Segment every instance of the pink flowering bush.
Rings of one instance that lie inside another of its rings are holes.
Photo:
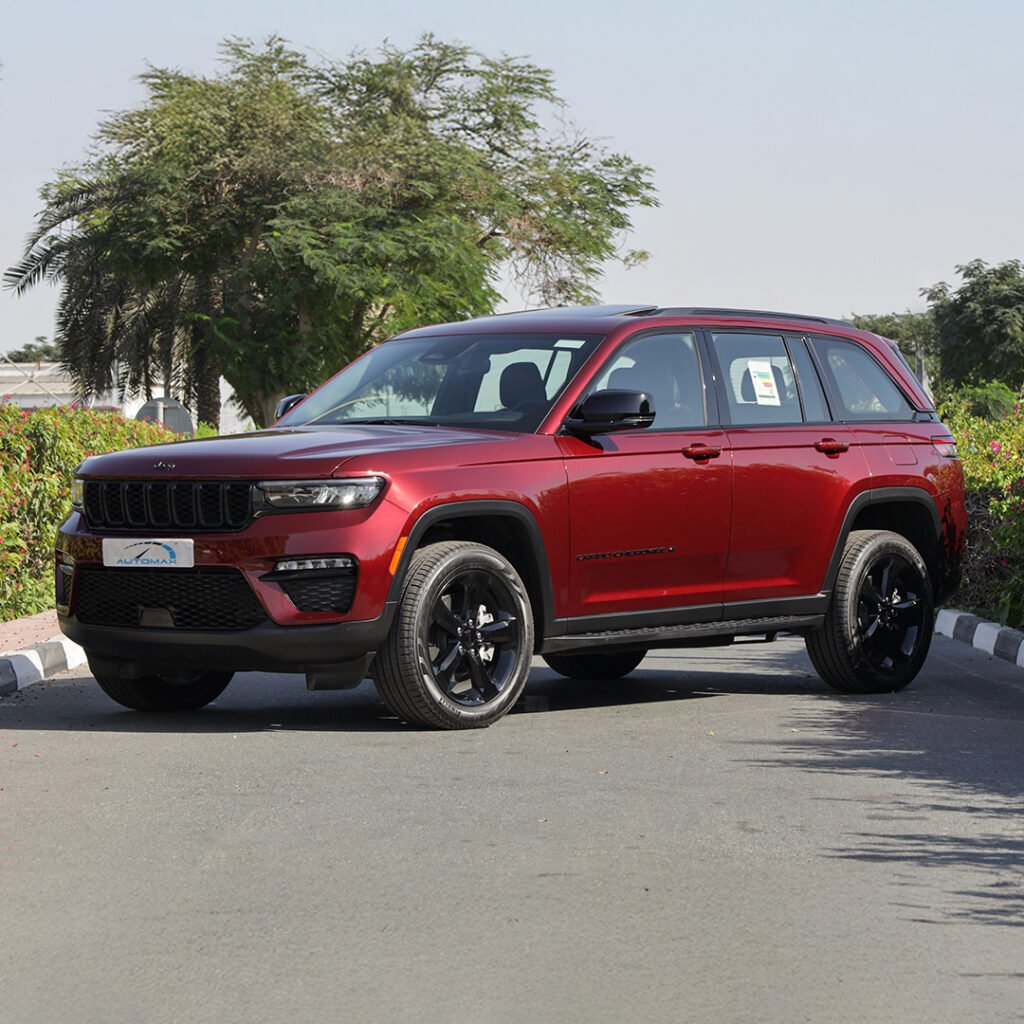
[[[45,409],[29,414],[10,404],[0,404],[0,622],[53,607],[53,542],[57,528],[70,512],[70,483],[77,465],[89,455],[176,440],[177,436],[160,425],[127,420],[115,414],[62,408]]]
[[[955,604],[1017,627],[1024,624],[1024,418],[1019,404],[1004,418],[990,419],[972,414],[967,403],[952,398],[941,405],[940,414],[956,438],[964,471],[970,522],[964,581]]]

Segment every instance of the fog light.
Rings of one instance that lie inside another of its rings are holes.
[[[323,570],[351,569],[354,565],[353,559],[345,557],[333,557],[329,558],[320,558],[278,561],[275,567],[275,572],[293,572]]]

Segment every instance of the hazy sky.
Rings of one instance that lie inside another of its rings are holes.
[[[954,280],[954,266],[977,257],[993,262],[1024,255],[1024,113],[1024,3],[1019,0],[770,0],[579,2],[528,0],[499,4],[465,0],[342,2],[315,0],[182,0],[160,5],[126,0],[23,2],[4,0],[0,22],[0,265],[16,262],[39,205],[37,189],[59,166],[80,161],[102,113],[131,106],[142,98],[135,76],[149,63],[202,73],[214,70],[219,39],[231,34],[260,38],[273,33],[334,58],[388,39],[404,47],[425,31],[493,53],[524,55],[553,70],[574,122],[654,169],[663,206],[639,213],[630,245],[652,251],[650,263],[629,272],[611,267],[602,285],[604,301],[734,305],[839,315],[923,308],[918,290],[939,280]],[[55,292],[42,286],[24,299],[0,293],[0,351],[51,332]]]

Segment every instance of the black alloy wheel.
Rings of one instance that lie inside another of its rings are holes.
[[[823,628],[806,636],[807,651],[816,670],[823,680],[838,690],[851,693],[877,693],[898,691],[910,683],[921,669],[929,651],[934,625],[934,609],[930,575],[922,556],[908,539],[890,531],[852,531],[845,545],[844,554]]]
[[[503,716],[515,703],[525,685],[533,657],[534,629],[532,612],[526,589],[514,567],[498,551],[474,542],[455,541],[432,544],[417,552],[405,576],[399,607],[388,638],[374,662],[373,673],[378,691],[394,713],[409,723],[444,729],[483,728]]]
[[[880,673],[893,673],[912,659],[923,633],[926,608],[923,596],[927,583],[919,567],[895,552],[880,555],[864,572],[860,588],[857,611],[857,624],[863,653],[871,665]]]
[[[434,599],[427,635],[431,672],[445,696],[464,706],[478,707],[498,698],[513,678],[521,639],[521,628],[515,596],[504,580],[488,572],[472,569],[454,576]]]

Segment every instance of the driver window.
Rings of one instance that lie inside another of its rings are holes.
[[[620,350],[597,380],[594,390],[619,390],[644,391],[654,399],[655,419],[652,430],[679,429],[706,425],[703,384],[694,335],[689,333],[646,334]]]

